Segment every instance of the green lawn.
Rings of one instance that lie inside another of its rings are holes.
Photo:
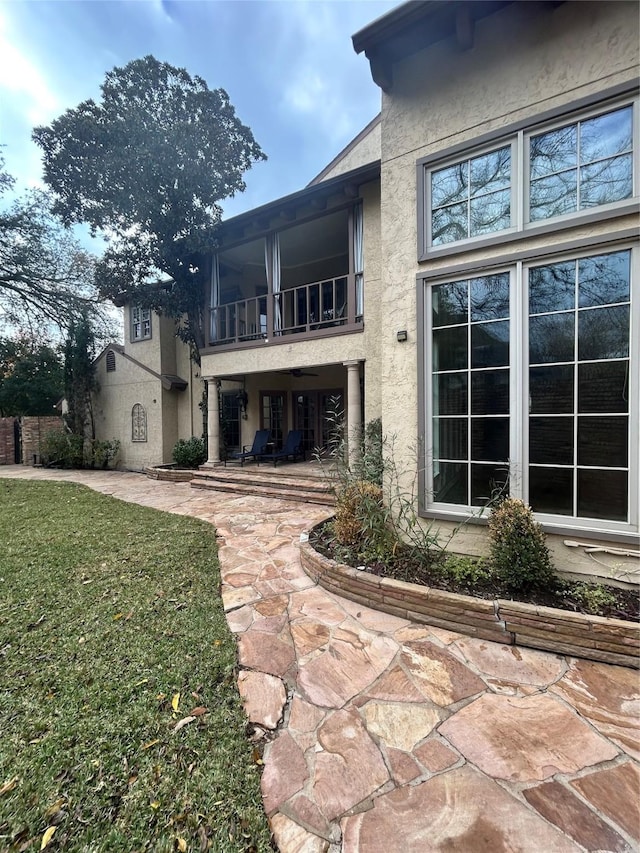
[[[237,692],[235,644],[225,623],[219,592],[220,579],[214,528],[202,522],[130,505],[74,485],[0,480],[0,850],[39,850],[48,837],[47,851],[246,851],[270,851],[270,831],[260,802],[259,768],[245,735],[245,720]]]

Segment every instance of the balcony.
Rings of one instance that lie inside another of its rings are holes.
[[[358,217],[361,234],[361,209],[357,206],[335,210],[230,247],[222,247],[214,258],[209,323],[209,347],[230,349],[277,343],[286,337],[319,337],[359,330],[363,327],[362,292],[363,283],[361,242],[354,239]]]
[[[345,275],[335,278],[294,287],[269,296],[254,297],[219,306],[210,310],[212,337],[211,346],[222,346],[276,338],[287,335],[306,335],[314,337],[313,333],[327,334],[337,327],[358,326],[362,324],[362,316],[355,315],[355,289],[352,276]]]

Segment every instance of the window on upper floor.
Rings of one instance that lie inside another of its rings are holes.
[[[529,503],[542,520],[554,525],[618,531],[638,529],[638,413],[640,409],[638,346],[640,319],[630,310],[637,284],[632,272],[633,249],[627,248],[618,251],[524,263],[463,279],[425,282],[426,366],[425,377],[427,509],[471,512],[488,504],[498,491],[505,490]]]
[[[151,310],[147,308],[143,308],[139,306],[135,306],[131,308],[131,342],[145,340],[151,338]]]
[[[615,211],[639,193],[634,188],[634,123],[635,102],[627,101],[613,107],[594,109],[579,116],[542,125],[521,127],[496,140],[493,144],[472,150],[466,156],[447,159],[429,157],[422,161],[420,171],[421,222],[419,255],[424,260],[430,253],[465,249],[479,242],[504,240],[509,234],[521,235],[552,222],[558,228],[578,224],[582,219]]]

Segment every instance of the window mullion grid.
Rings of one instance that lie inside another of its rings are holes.
[[[577,260],[575,262],[574,285],[574,345],[573,374],[574,378],[573,397],[573,509],[573,517],[578,518],[578,405],[578,383],[579,377],[578,373],[579,337],[579,315],[578,308],[579,302],[578,291],[579,283],[578,279],[579,271],[579,264]]]
[[[510,293],[509,404],[510,432],[509,463],[509,495],[526,500],[528,477],[528,466],[524,463],[528,456],[528,413],[524,408],[529,392],[529,371],[525,343],[528,339],[527,307],[527,290],[524,284],[523,264],[520,260],[510,272]]]
[[[471,238],[471,184],[470,167],[471,159],[468,159],[466,163],[467,179],[467,238]]]
[[[581,138],[582,122],[578,120],[576,130],[576,185],[577,183],[576,192],[576,209],[577,211],[581,210]],[[576,283],[576,293],[577,291],[577,281]]]
[[[467,286],[467,394],[467,500],[469,508],[473,505],[472,500],[472,480],[471,476],[472,464],[472,420],[471,416],[472,384],[471,357],[472,353],[471,322],[471,282],[467,281]]]

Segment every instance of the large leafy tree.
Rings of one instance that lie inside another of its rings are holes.
[[[99,102],[90,99],[67,111],[47,127],[36,128],[32,136],[43,152],[44,180],[56,196],[55,210],[66,223],[84,222],[110,242],[99,266],[97,280],[103,294],[116,301],[127,298],[183,321],[180,334],[197,352],[204,342],[205,290],[209,272],[207,259],[215,245],[215,232],[221,217],[220,201],[244,189],[243,175],[252,163],[265,157],[249,129],[239,121],[224,89],[210,89],[202,78],[148,56],[106,73]],[[158,287],[157,280],[170,280],[172,285]]]
[[[64,387],[63,366],[59,350],[46,343],[26,337],[0,339],[0,416],[50,415],[54,414],[54,407],[63,395]]]
[[[94,260],[73,235],[51,211],[51,195],[40,190],[33,190],[0,209],[0,325],[10,328],[29,328],[32,334],[52,326],[62,329],[89,307],[98,312],[98,296],[94,286]],[[3,168],[3,161],[0,156],[0,197],[14,187],[14,180]]]

